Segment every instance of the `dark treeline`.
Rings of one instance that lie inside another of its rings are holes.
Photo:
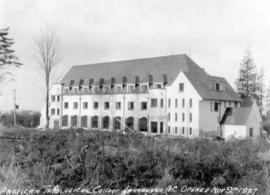
[[[17,126],[25,127],[29,128],[38,127],[39,125],[40,117],[40,113],[35,111],[28,111],[24,110],[26,111],[20,111],[16,113],[16,121]],[[11,111],[9,112],[0,113],[0,123],[4,126],[8,127],[12,127],[14,124],[14,112]]]

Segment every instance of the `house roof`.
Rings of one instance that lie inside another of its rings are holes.
[[[228,115],[224,121],[223,124],[232,125],[246,125],[248,121],[248,118],[252,109],[251,107],[240,107],[236,108],[233,108],[231,115]]]
[[[99,83],[100,79],[103,78],[105,83],[110,82],[112,78],[115,78],[115,84],[123,83],[123,77],[126,77],[126,83],[135,83],[137,77],[139,77],[139,82],[144,83],[149,81],[149,75],[153,76],[153,82],[164,82],[164,74],[167,78],[167,84],[171,85],[182,70],[203,99],[223,100],[242,101],[238,95],[224,78],[218,77],[210,76],[191,59],[186,54],[180,54],[178,55],[174,55],[157,57],[137,59],[121,61],[100,63],[94,64],[73,66],[63,78],[61,82],[66,86],[70,85],[70,80],[75,80],[74,86],[78,86],[80,78],[81,79],[85,80],[84,85],[88,85],[89,79],[93,79],[95,84]],[[212,79],[225,82],[226,90],[222,92],[211,91],[209,86],[210,80],[214,80]]]

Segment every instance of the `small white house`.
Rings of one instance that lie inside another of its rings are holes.
[[[222,136],[226,139],[230,139],[232,137],[240,139],[244,139],[250,137],[259,137],[261,136],[262,128],[262,121],[261,114],[260,114],[258,106],[255,100],[247,99],[245,99],[241,104],[241,106],[237,108],[229,108],[226,110],[224,115],[221,121]]]

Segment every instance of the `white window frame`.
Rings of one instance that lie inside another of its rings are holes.
[[[129,93],[131,93],[135,92],[135,84],[128,84],[127,87]],[[134,90],[131,90],[131,86],[133,89]]]
[[[154,83],[154,88],[157,89],[162,89],[163,87],[163,83]],[[161,87],[159,88],[156,86],[161,85]]]
[[[97,93],[99,88],[98,86],[94,86],[93,85],[92,90],[93,93]]]
[[[83,93],[87,93],[88,91],[88,87],[84,86],[83,88],[82,86],[82,91]]]
[[[73,94],[79,94],[79,87],[73,87],[72,92],[73,90]],[[77,93],[75,93],[75,89],[77,89]]]
[[[110,92],[111,88],[109,85],[104,85],[103,88],[103,92],[106,93]],[[109,91],[104,90],[107,89]]]
[[[142,87],[145,86],[146,86],[147,89],[146,90],[147,93],[149,89],[149,84],[147,83],[141,83],[140,86],[140,92],[145,92],[143,91],[142,91]]]
[[[122,85],[116,84],[118,85],[115,85],[114,89],[115,87],[115,92],[117,93],[121,93],[123,89]]]

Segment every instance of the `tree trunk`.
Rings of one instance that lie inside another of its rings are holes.
[[[47,82],[46,87],[46,119],[45,128],[48,129],[49,125],[49,86]]]

